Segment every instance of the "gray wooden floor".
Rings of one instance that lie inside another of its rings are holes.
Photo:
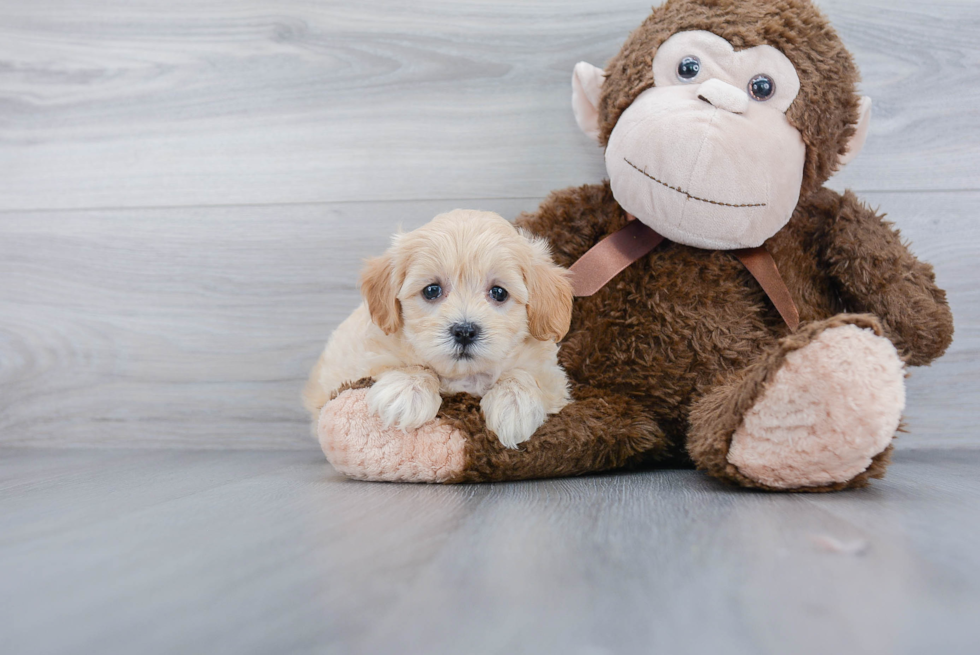
[[[980,653],[980,561],[977,556],[980,458],[980,4],[973,0],[821,0],[854,55],[876,105],[865,152],[830,185],[851,188],[888,214],[949,290],[956,321],[956,340],[947,356],[909,379],[908,428],[888,480],[868,490],[822,497],[772,496],[728,490],[695,473],[670,471],[508,485],[444,488],[350,483],[339,478],[321,458],[298,400],[303,380],[326,336],[355,305],[359,260],[380,251],[397,225],[411,228],[454,206],[490,209],[509,217],[536,206],[550,190],[603,178],[602,153],[577,131],[570,109],[569,77],[577,60],[603,65],[648,12],[650,0],[358,0],[179,0],[151,3],[104,0],[0,0],[0,644],[0,653],[152,652],[751,652]]]
[[[1,652],[22,655],[41,653],[545,653],[903,653],[975,654],[980,643],[980,503],[980,451],[903,451],[887,479],[873,488],[845,494],[813,496],[774,495],[731,490],[691,471],[667,471],[512,484],[446,487],[359,483],[345,480],[325,467],[316,453],[288,451],[86,450],[10,449],[0,461],[0,580]]]

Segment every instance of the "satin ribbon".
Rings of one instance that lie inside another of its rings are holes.
[[[628,213],[628,224],[594,246],[570,267],[575,295],[579,297],[592,296],[631,264],[650,253],[667,239]],[[764,245],[754,248],[741,249],[732,251],[760,285],[792,332],[799,326],[799,312],[773,258]]]

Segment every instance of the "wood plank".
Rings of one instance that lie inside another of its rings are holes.
[[[281,448],[314,448],[298,398],[304,379],[329,333],[359,303],[355,283],[362,258],[381,252],[400,222],[408,230],[463,201],[62,212],[0,213],[0,444],[61,446],[78,445]],[[908,417],[910,432],[899,439],[899,448],[980,443],[974,411],[980,404],[980,293],[977,289],[980,231],[975,218],[980,192],[914,194],[866,194],[867,201],[888,210],[920,256],[936,264],[940,284],[949,291],[958,330],[950,353],[929,369],[915,369],[909,383]],[[470,206],[498,211],[509,218],[538,204],[538,198],[465,202]]]
[[[0,4],[0,209],[177,206],[411,199],[541,197],[552,189],[601,179],[604,170],[600,151],[577,131],[569,106],[569,72],[579,59],[603,65],[648,12],[648,2],[433,0],[399,4],[382,1],[308,3],[301,0],[224,2],[218,0],[147,3],[89,0],[85,3],[52,1]],[[864,90],[876,99],[875,121],[866,151],[835,183],[866,190],[977,189],[980,145],[975,109],[980,100],[980,6],[972,0],[826,0],[822,3],[864,70]]]
[[[330,333],[359,303],[356,281],[363,258],[382,252],[399,224],[410,230],[457,205],[456,201],[266,207],[0,214],[0,443],[49,445],[92,444],[311,448],[313,442],[298,399],[303,382]],[[470,201],[471,207],[495,210],[510,218],[538,203],[533,200]]]
[[[814,497],[746,492],[723,486],[694,471],[665,471],[510,484],[447,487],[359,483],[342,479],[311,452],[68,451],[0,449],[0,469],[49,469],[16,494],[0,494],[0,633],[4,652],[19,653],[332,652],[466,653],[968,653],[979,643],[980,565],[975,544],[980,535],[980,484],[976,476],[980,451],[927,451],[900,453],[887,478],[869,489]]]

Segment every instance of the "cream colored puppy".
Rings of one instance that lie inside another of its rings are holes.
[[[303,397],[314,418],[341,384],[372,376],[375,381],[367,396],[370,411],[378,414],[385,424],[412,430],[435,418],[441,404],[441,393],[466,392],[482,398],[481,407],[487,424],[503,445],[513,448],[530,438],[549,414],[559,412],[569,401],[567,377],[557,362],[558,343],[570,326],[573,292],[565,270],[552,263],[545,241],[523,235],[510,223],[495,213],[459,210],[440,215],[418,230],[394,236],[391,248],[382,256],[368,261],[360,279],[364,303],[334,331],[311,375]]]

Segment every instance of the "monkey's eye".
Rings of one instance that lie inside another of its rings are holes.
[[[697,77],[701,69],[701,63],[698,57],[694,56],[687,56],[682,59],[678,66],[677,74],[680,79],[684,81],[689,81]]]
[[[758,101],[765,101],[771,98],[775,92],[775,81],[768,75],[761,74],[752,78],[748,87],[749,95],[754,99]]]
[[[437,299],[442,296],[443,291],[442,287],[438,284],[430,284],[423,289],[422,292],[423,297],[427,300],[433,300]]]
[[[490,289],[489,294],[493,300],[499,303],[503,303],[508,298],[509,294],[505,289],[499,286],[495,286]]]

